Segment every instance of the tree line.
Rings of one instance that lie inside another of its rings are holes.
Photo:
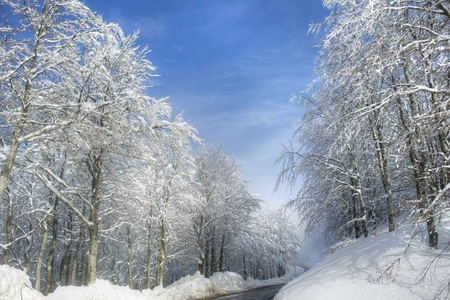
[[[299,211],[309,232],[321,226],[328,236],[335,238],[367,236],[371,230],[382,224],[387,224],[389,231],[395,230],[400,214],[425,225],[429,246],[437,249],[440,243],[436,227],[440,218],[450,207],[449,97],[450,93],[450,1],[435,0],[406,1],[402,0],[388,1],[381,0],[355,1],[330,0],[322,2],[331,12],[323,23],[311,25],[311,32],[320,35],[320,51],[316,63],[316,78],[304,92],[292,100],[303,114],[290,144],[285,147],[278,161],[282,168],[278,184],[285,182],[293,186],[300,179],[301,185],[296,198],[291,204]]]
[[[0,262],[26,270],[37,290],[48,294],[58,286],[92,284],[98,277],[139,289],[167,284],[198,270],[207,277],[215,272],[229,270],[261,279],[284,275],[287,260],[299,249],[292,227],[284,209],[261,210],[261,200],[249,192],[249,182],[243,179],[237,162],[220,147],[204,145],[196,152],[192,150],[192,144],[201,142],[195,129],[179,115],[173,116],[167,99],[155,99],[147,95],[147,84],[155,74],[155,68],[147,58],[149,49],[137,45],[138,34],[125,35],[117,24],[108,23],[79,1],[5,0],[0,2],[2,16],[0,26],[0,200]]]

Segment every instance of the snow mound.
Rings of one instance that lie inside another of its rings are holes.
[[[186,276],[170,285],[167,287],[162,295],[164,299],[181,300],[194,299],[199,298],[203,298],[213,296],[220,293],[221,291],[217,289],[213,282],[197,272],[196,274]]]
[[[28,275],[23,271],[10,267],[7,265],[0,265],[0,299],[17,300],[39,300],[44,299],[43,295],[33,289],[30,281]]]
[[[97,279],[95,284],[87,286],[60,286],[52,293],[45,297],[39,292],[33,289],[28,276],[24,272],[5,265],[0,265],[0,300],[82,300],[177,300],[200,299],[228,293],[234,293],[257,287],[282,283],[286,282],[285,279],[275,279],[264,281],[250,279],[246,282],[239,274],[231,272],[216,273],[208,279],[204,277],[198,272],[194,275],[190,275],[186,276],[165,288],[161,286],[156,287],[152,290],[148,289],[141,292],[137,290],[133,290],[128,287],[115,285],[105,280]]]
[[[339,249],[317,265],[301,276],[292,281],[282,288],[274,300],[321,299],[371,300],[384,299],[400,300],[407,299],[433,299],[444,286],[449,282],[450,266],[450,249],[444,249],[450,238],[450,217],[445,217],[438,228],[441,250],[428,248],[425,231],[411,240],[408,250],[398,262],[398,258],[402,256],[409,241],[413,229],[412,225],[404,226],[393,232],[388,232],[355,241]],[[445,299],[448,290],[444,289],[441,297]],[[428,266],[428,272],[424,272]]]
[[[147,299],[140,291],[136,290],[132,290],[128,287],[114,285],[109,282],[105,280],[97,279],[95,284],[90,285],[81,287],[73,286],[69,286],[59,287],[52,293],[48,295],[45,299],[52,300],[78,300],[82,299],[97,300],[142,300]]]
[[[239,291],[246,289],[248,287],[243,279],[239,274],[231,272],[226,272],[222,273],[216,273],[214,274],[209,278],[215,286],[218,289],[222,291],[227,293]]]

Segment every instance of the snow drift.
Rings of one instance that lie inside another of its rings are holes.
[[[37,300],[44,299],[43,295],[33,289],[30,281],[28,276],[24,272],[8,266],[6,265],[0,265],[0,299],[15,300]]]
[[[308,299],[312,300],[323,299],[371,300],[380,299],[432,299],[442,290],[441,298],[448,297],[446,285],[449,281],[450,267],[450,249],[446,248],[450,238],[450,217],[446,217],[441,222],[438,228],[441,249],[437,250],[432,249],[427,246],[426,231],[418,234],[410,241],[410,237],[413,230],[413,225],[403,226],[393,232],[387,232],[355,241],[349,245],[344,245],[320,263],[301,276],[287,284],[276,296],[274,300],[287,300]],[[404,253],[409,241],[410,247]]]
[[[143,296],[141,292],[137,290],[132,290],[128,287],[120,286],[111,284],[110,282],[105,280],[97,279],[96,283],[88,286],[79,287],[75,286],[69,286],[59,287],[52,293],[48,295],[45,299],[54,300],[82,300],[80,299],[99,300],[107,299],[116,300],[139,300],[150,299]]]
[[[262,281],[251,279],[245,281],[239,274],[231,272],[216,273],[208,279],[204,277],[198,272],[193,275],[189,275],[181,279],[165,288],[160,286],[153,289],[140,291],[136,290],[132,290],[128,287],[114,285],[105,280],[97,279],[96,283],[89,286],[69,286],[59,287],[52,293],[46,297],[32,288],[29,278],[24,272],[3,264],[0,268],[0,300],[47,300],[78,300],[82,299],[97,300],[181,300],[196,299],[237,292],[253,288],[270,285],[285,283],[291,278],[289,276]]]

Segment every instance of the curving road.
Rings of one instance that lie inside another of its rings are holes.
[[[284,285],[274,285],[276,286],[271,286],[254,289],[240,293],[238,293],[230,295],[221,296],[212,298],[208,298],[208,299],[221,300],[272,300],[277,293],[283,286]]]

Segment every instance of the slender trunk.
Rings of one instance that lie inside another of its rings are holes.
[[[205,263],[204,261],[205,267],[205,274],[204,274],[206,278],[209,278],[210,276],[210,264],[209,260],[210,256],[209,255],[210,245],[210,241],[209,236],[206,237],[205,248]]]
[[[90,221],[93,222],[93,226],[89,226],[89,251],[87,255],[87,262],[86,277],[85,284],[88,285],[95,283],[96,279],[97,269],[98,249],[99,251],[98,244],[98,206],[95,206],[91,212],[91,217]]]
[[[8,264],[11,250],[11,244],[13,240],[12,226],[13,206],[13,202],[12,198],[13,196],[10,188],[8,188],[9,192],[8,193],[8,204],[6,222],[5,227],[6,225],[6,244],[7,244],[6,248],[3,253],[4,255],[2,262],[2,264]],[[0,200],[1,202],[1,197]]]
[[[46,264],[46,278],[45,283],[44,295],[48,295],[50,293],[53,281],[54,256],[57,241],[58,223],[58,214],[57,210],[58,200],[56,197],[53,213],[52,236],[52,241],[50,245],[50,248]]]
[[[387,198],[387,211],[388,215],[389,231],[391,232],[395,230],[394,216],[393,207],[393,198],[392,194],[391,183],[387,163],[386,151],[384,145],[384,141],[383,141],[381,124],[373,124],[377,122],[376,116],[374,120],[370,119],[370,124],[372,131],[372,135],[374,140],[378,163],[380,169],[382,182]],[[375,111],[375,116],[379,114]]]
[[[429,246],[436,249],[438,248],[438,232],[436,231],[436,227],[433,215],[434,210],[429,207],[427,188],[427,183],[425,178],[420,178],[418,183],[420,193],[417,197],[420,199],[419,203],[420,213],[422,217],[426,220],[427,226],[427,230],[429,238]],[[421,157],[420,162],[418,167],[419,171],[419,174],[425,174],[426,162],[425,154],[421,151]]]
[[[246,264],[245,253],[243,256],[243,270],[244,280],[247,280],[247,271]]]
[[[64,254],[63,258],[61,262],[60,279],[60,284],[61,286],[65,286],[67,285],[68,275],[69,264],[71,251],[73,240],[72,226],[73,216],[71,211],[69,210],[68,230],[68,240]]]
[[[224,266],[225,248],[225,234],[222,234],[221,240],[221,244],[219,258],[219,271],[222,272],[224,271]]]
[[[28,255],[30,252],[32,248],[33,242],[33,235],[29,235],[26,239],[27,244],[27,248],[25,249],[24,256],[24,264],[26,269],[26,273],[29,277],[31,273],[31,264],[30,259]],[[30,221],[28,231],[31,232],[32,230],[32,225]]]
[[[440,102],[436,93],[431,93],[430,101],[432,104],[432,106],[435,110],[435,116],[432,120],[436,129],[437,133],[437,143],[440,149],[435,152],[440,152],[444,154],[443,156],[447,158],[447,163],[450,162],[450,158],[448,158],[450,142],[446,137],[445,130],[441,130],[446,127],[447,118],[437,117],[443,114],[442,108],[439,104],[443,102],[441,100]],[[449,179],[450,173],[450,168],[441,168],[445,163],[445,158],[442,164],[434,166],[439,170],[437,176],[440,177],[441,184],[437,185],[437,189],[442,189],[446,186]],[[426,74],[428,78],[428,84],[431,89],[435,89],[436,86],[432,71],[433,67],[431,66],[429,61],[425,59],[424,61],[427,67],[431,71]],[[450,79],[448,82],[450,83]]]
[[[357,203],[355,195],[356,194],[352,191],[353,196],[352,197],[353,202],[352,203],[352,211],[354,222],[353,221],[354,225],[355,237],[357,240],[360,236],[358,220],[358,214]]]
[[[157,270],[156,282],[156,286],[163,285],[164,283],[164,278],[167,261],[167,257],[168,253],[166,237],[166,231],[164,223],[164,219],[161,222],[160,234],[158,246]]]
[[[93,157],[92,164],[89,169],[92,176],[92,205],[90,213],[90,219],[91,225],[88,227],[89,231],[89,251],[87,257],[87,261],[86,278],[85,282],[87,286],[88,285],[95,283],[96,279],[97,271],[97,267],[99,244],[99,238],[98,234],[99,228],[99,221],[100,199],[100,189],[102,170],[102,159],[103,151],[101,150],[99,155]]]
[[[358,163],[356,157],[352,151],[349,151],[352,162],[352,169],[354,176],[352,179],[352,184],[354,188],[353,192],[354,202],[358,203],[359,205],[360,214],[358,214],[358,219],[362,214],[362,228],[365,239],[368,237],[367,218],[367,213],[364,199],[362,193],[362,186],[360,173],[358,167]],[[355,211],[357,206],[355,205]]]
[[[81,287],[81,285],[86,285],[87,275],[88,268],[87,267],[88,262],[87,261],[87,257],[88,255],[86,251],[84,251],[84,245],[81,248],[83,251],[81,251],[81,256],[79,262],[79,266],[77,270],[77,281]]]
[[[426,158],[424,152],[420,150],[420,146],[418,147],[415,145],[413,135],[418,133],[418,129],[411,120],[413,120],[417,114],[417,105],[414,95],[410,94],[408,98],[409,102],[408,105],[411,115],[409,116],[407,111],[404,110],[400,98],[397,96],[397,102],[401,120],[406,133],[406,144],[409,150],[409,158],[412,166],[416,192],[419,203],[420,214],[425,218],[427,225],[427,229],[429,237],[429,246],[433,248],[438,248],[438,236],[433,215],[433,210],[428,209],[429,205],[426,192],[427,188],[426,177],[425,173],[426,169]],[[403,70],[406,83],[411,83],[408,64],[406,64]],[[421,153],[419,159],[417,152]],[[426,215],[423,215],[425,211],[427,211]],[[394,82],[396,80],[394,76],[393,78]]]
[[[428,214],[427,215],[426,220],[427,224],[427,228],[429,237],[429,247],[436,249],[438,249],[438,231],[437,233],[435,222],[433,217]],[[432,213],[433,213],[433,211],[429,212]]]
[[[152,223],[151,219],[148,219],[148,228],[147,247],[147,260],[146,281],[146,288],[149,289],[150,289],[151,285],[151,268],[152,258],[151,260],[152,254]],[[151,216],[151,211],[150,213],[150,218]]]
[[[114,255],[111,260],[111,281],[113,284],[117,284],[118,283],[118,279],[116,267],[116,259]]]
[[[4,162],[2,169],[0,173],[0,199],[2,199],[6,189],[8,185],[8,179],[13,167],[14,162],[20,145],[19,139],[23,129],[24,124],[24,120],[21,119],[15,127],[14,130],[9,151]]]
[[[28,107],[32,90],[32,77],[38,55],[38,48],[39,48],[47,26],[41,23],[35,35],[35,41],[33,47],[33,55],[29,63],[28,67],[23,71],[26,76],[26,81],[23,93],[22,95],[18,94],[17,97],[21,99],[22,105],[20,118],[14,126],[12,139],[8,153],[6,157],[0,173],[0,200],[2,199],[8,184],[8,179],[11,172],[21,143],[20,139],[27,117]],[[17,90],[12,87],[13,92]],[[44,22],[44,17],[41,21]]]
[[[41,269],[46,247],[48,232],[49,218],[48,214],[45,219],[44,219],[42,223],[43,233],[42,241],[38,255],[36,269],[36,277],[35,290],[39,291],[40,292],[41,291],[40,286],[41,288]]]
[[[203,250],[202,230],[203,226],[203,215],[201,215],[200,218],[200,223],[198,227],[200,229],[196,230],[197,238],[198,256],[199,254],[198,263],[198,269],[201,275],[202,274],[203,276],[204,272],[204,264],[205,256]]]
[[[357,185],[357,196],[359,200],[360,205],[360,209],[363,216],[362,219],[363,233],[365,238],[369,237],[368,236],[367,217],[367,213],[365,203],[363,199],[361,188],[361,184],[360,180],[358,180]]]
[[[80,250],[82,245],[82,241],[84,237],[82,228],[80,226],[80,230],[78,239],[76,247],[75,252],[72,259],[72,269],[71,276],[70,285],[76,285],[77,272],[78,266],[78,258]],[[80,282],[82,281],[77,281]]]
[[[278,267],[277,274],[280,279],[282,276],[284,276],[285,272],[283,265],[279,264],[278,263]]]
[[[215,228],[213,227],[212,229],[210,246],[211,250],[210,267],[210,276],[212,276],[217,270],[216,271],[216,266],[215,247]]]
[[[127,226],[127,249],[128,267],[128,284],[130,289],[133,289],[132,274],[132,246],[131,235],[129,226]]]

